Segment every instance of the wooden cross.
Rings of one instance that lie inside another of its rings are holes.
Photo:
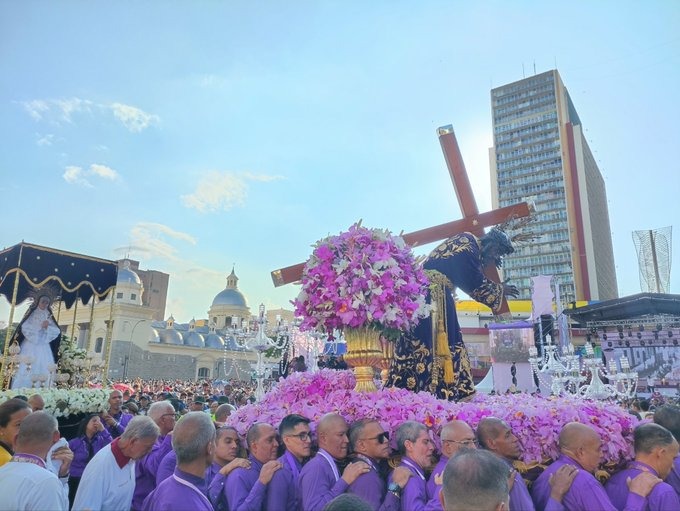
[[[403,235],[405,242],[412,246],[425,244],[446,239],[458,233],[469,232],[480,238],[484,235],[484,228],[502,223],[510,218],[520,218],[528,216],[530,212],[529,205],[525,202],[482,213],[479,212],[453,128],[449,125],[438,129],[440,143],[461,211],[463,215],[462,219],[427,228]],[[305,263],[301,263],[273,271],[271,273],[275,287],[301,280]],[[484,268],[485,275],[496,282],[501,282],[496,266],[492,263]],[[508,302],[504,299],[497,313],[509,312]]]

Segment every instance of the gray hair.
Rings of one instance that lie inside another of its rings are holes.
[[[350,425],[348,432],[349,446],[350,452],[355,452],[356,445],[365,428],[368,424],[378,422],[377,420],[373,419],[362,419],[357,421],[356,421]]]
[[[58,431],[58,424],[56,419],[52,415],[42,411],[37,411],[28,415],[21,423],[16,441],[17,445],[28,446],[36,446],[51,445],[54,441],[54,433]]]
[[[149,408],[146,415],[156,422],[160,421],[163,415],[167,413],[175,413],[174,407],[172,405],[169,401],[160,401],[152,404]]]
[[[395,435],[398,452],[403,455],[405,454],[405,441],[415,442],[423,431],[427,432],[427,428],[421,423],[414,421],[406,421],[399,426]]]
[[[484,450],[463,450],[449,460],[443,473],[442,490],[445,511],[482,511],[493,510],[501,503],[507,503],[509,499],[509,492],[508,479],[510,475],[510,467],[494,454]]]
[[[121,440],[156,438],[160,435],[160,429],[153,419],[147,416],[135,416],[127,425],[123,433],[120,437]]]
[[[234,412],[237,410],[232,404],[225,403],[218,406],[215,412],[215,422],[222,422]]]
[[[208,415],[201,411],[187,413],[175,427],[172,437],[172,446],[176,454],[178,464],[189,463],[194,461],[205,455],[207,445],[215,441],[216,431],[212,421]]]
[[[659,424],[653,423],[646,423],[635,428],[634,433],[634,449],[636,454],[642,453],[649,454],[657,447],[664,447],[673,444],[675,440],[671,432]]]

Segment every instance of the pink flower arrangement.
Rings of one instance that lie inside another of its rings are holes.
[[[322,327],[329,333],[337,328],[370,326],[385,329],[406,330],[416,325],[420,319],[429,316],[429,307],[425,302],[428,280],[424,272],[415,259],[410,248],[401,237],[393,236],[386,230],[370,229],[354,224],[348,231],[318,241],[303,271],[302,288],[298,296],[293,302],[296,314],[304,319],[299,327],[304,330]]]
[[[495,396],[479,395],[473,401],[456,403],[437,399],[431,394],[423,392],[415,393],[403,389],[387,388],[371,393],[354,392],[355,379],[351,372],[325,369],[315,373],[295,373],[279,382],[259,403],[242,407],[230,416],[228,420],[243,436],[254,422],[264,422],[277,426],[286,414],[297,413],[310,419],[312,430],[323,415],[332,412],[339,413],[350,423],[362,418],[372,418],[378,420],[386,430],[393,434],[402,422],[409,420],[421,422],[430,428],[434,442],[439,446],[438,436],[442,426],[453,419],[463,420],[475,429],[483,417],[492,416],[505,420],[522,443],[522,461],[528,464],[533,462],[546,463],[560,456],[557,441],[562,426],[573,420],[592,426],[600,435],[603,442],[603,462],[614,467],[633,458],[632,433],[638,421],[623,409],[611,403],[586,401],[572,397],[554,397],[546,398],[524,394],[499,395]]]

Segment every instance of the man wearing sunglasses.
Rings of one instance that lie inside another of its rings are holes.
[[[404,467],[398,467],[393,474],[392,490],[387,492],[387,486],[381,468],[381,463],[389,458],[391,451],[389,444],[389,435],[376,420],[365,419],[353,423],[349,429],[350,450],[354,455],[354,461],[363,461],[370,467],[369,471],[359,476],[349,487],[347,492],[355,494],[371,505],[373,510],[387,511],[398,510],[400,506],[400,493],[411,475],[411,471]]]
[[[442,509],[439,497],[442,487],[443,476],[444,470],[449,459],[462,449],[476,449],[477,445],[475,434],[471,427],[463,421],[458,420],[454,420],[444,425],[440,433],[441,449],[441,457],[431,474],[426,485],[428,498],[428,510]]]
[[[266,504],[266,509],[279,509],[283,511],[296,511],[299,507],[297,492],[297,487],[302,464],[311,454],[312,439],[310,425],[310,420],[303,416],[296,414],[290,414],[283,418],[279,426],[279,436],[285,447],[285,453],[277,459],[281,464],[282,469],[275,472],[268,486]]]

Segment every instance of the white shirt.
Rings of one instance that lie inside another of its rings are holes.
[[[85,467],[74,501],[72,511],[90,510],[95,511],[128,511],[131,507],[132,500],[135,487],[135,463],[132,459],[123,468],[119,467],[111,450],[110,444],[100,450]]]
[[[63,485],[55,474],[46,469],[31,463],[9,462],[0,467],[0,511],[18,511],[41,510],[68,511],[68,500],[63,491]]]

